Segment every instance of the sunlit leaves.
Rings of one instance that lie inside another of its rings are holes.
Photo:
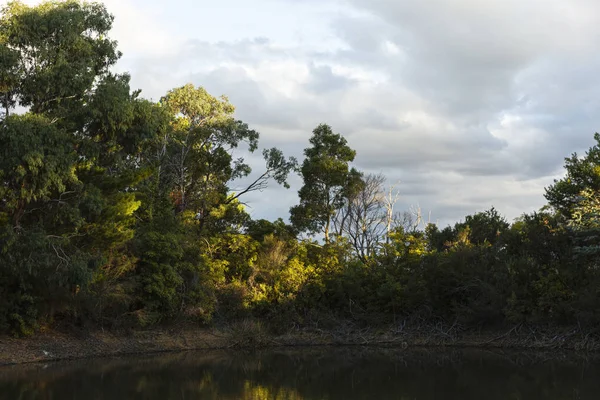
[[[597,143],[589,149],[583,157],[578,156],[575,152],[571,157],[565,159],[566,176],[560,180],[556,180],[553,185],[547,188],[545,196],[551,206],[555,208],[567,218],[571,216],[572,209],[578,205],[582,191],[586,190],[590,190],[596,193],[600,193],[600,134],[596,133],[594,137]]]

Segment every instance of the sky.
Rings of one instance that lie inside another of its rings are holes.
[[[130,72],[132,89],[142,89],[142,96],[157,100],[170,89],[190,82],[204,87],[213,95],[225,94],[236,107],[236,115],[261,133],[261,147],[276,146],[300,159],[313,129],[322,121],[345,136],[357,155],[354,165],[363,172],[383,173],[401,194],[396,211],[419,206],[426,218],[443,226],[462,220],[466,215],[494,207],[509,220],[544,206],[544,189],[563,174],[563,158],[574,152],[581,153],[594,144],[593,135],[600,123],[600,51],[600,2],[592,0],[230,0],[219,2],[200,0],[104,0],[115,19],[112,35],[124,55],[115,69]],[[245,198],[254,218],[287,218],[289,207],[296,203],[301,180],[294,176],[289,191],[275,186]],[[258,174],[261,167],[259,156],[249,159]]]

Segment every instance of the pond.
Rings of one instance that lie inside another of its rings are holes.
[[[600,359],[575,353],[541,352],[504,352],[499,350],[383,349],[356,347],[332,348],[316,348],[245,351],[239,350],[174,353],[139,357],[125,357],[25,365],[0,368],[0,399],[83,399],[88,400],[153,399],[345,399],[459,400],[476,399],[597,399],[600,395]]]

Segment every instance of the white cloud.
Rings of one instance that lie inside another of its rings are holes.
[[[588,148],[600,121],[600,77],[600,57],[595,50],[600,39],[600,3],[594,0],[329,0],[320,1],[274,0],[215,2],[184,0],[162,1],[108,0],[104,1],[116,17],[114,35],[125,55],[118,68],[132,72],[132,86],[141,88],[146,96],[156,99],[171,88],[190,82],[205,86],[213,95],[227,94],[236,106],[238,115],[261,132],[265,147],[280,146],[291,155],[301,156],[313,128],[320,122],[330,123],[336,131],[343,133],[358,152],[356,163],[363,170],[386,173],[391,181],[401,179],[402,206],[419,203],[424,211],[432,210],[432,218],[446,224],[493,205],[510,218],[544,205],[543,190],[561,171],[563,156]],[[297,178],[291,191],[272,189],[250,198],[254,217],[286,217],[300,183]]]
[[[125,61],[140,56],[170,56],[176,53],[185,39],[178,32],[165,29],[159,7],[151,2],[143,2],[132,0],[104,0],[103,2],[111,14],[115,17],[112,34],[119,42],[119,48],[125,55]]]

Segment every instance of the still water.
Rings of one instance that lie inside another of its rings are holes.
[[[465,350],[401,350],[352,347],[348,348],[317,348],[289,350],[192,352],[139,357],[114,358],[17,366],[0,368],[0,399],[89,400],[150,399],[275,399],[288,400],[311,399],[400,399],[404,400],[533,399],[600,399],[600,360],[580,355],[556,353],[508,353],[497,351]]]

